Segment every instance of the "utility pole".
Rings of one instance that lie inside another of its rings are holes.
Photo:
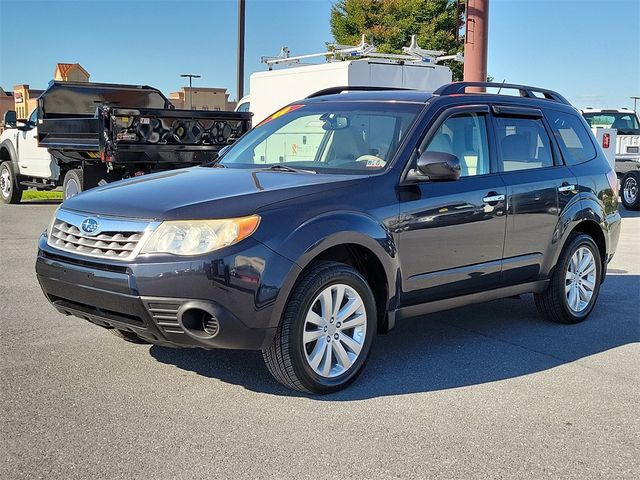
[[[245,0],[238,0],[238,35],[237,58],[237,101],[239,102],[244,95],[244,61],[245,39]]]
[[[637,102],[640,98],[639,96],[633,96],[629,98],[632,99],[634,103],[634,108],[633,106],[634,112],[638,113],[637,112],[637,107],[636,109]]]
[[[189,95],[190,109],[193,109],[192,98],[192,79],[195,78],[201,78],[201,76],[200,75],[190,74],[181,74],[180,76],[183,78],[189,78]]]
[[[464,81],[472,81],[487,82],[487,76],[488,27],[489,17],[489,0],[467,0],[466,13],[465,43],[464,54]]]

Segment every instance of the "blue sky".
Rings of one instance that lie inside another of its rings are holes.
[[[194,85],[227,87],[235,98],[236,0],[0,0],[0,86],[8,90],[15,84],[28,83],[34,88],[44,88],[52,76],[55,62],[79,62],[90,72],[92,81],[154,85],[168,94],[185,84],[180,73],[195,73],[203,76]],[[577,106],[631,106],[630,95],[640,95],[640,0],[490,0],[489,73],[498,81],[526,83],[558,90]],[[264,70],[259,57],[277,54],[283,45],[289,46],[293,54],[320,52],[331,38],[329,24],[330,0],[247,0],[246,73]]]

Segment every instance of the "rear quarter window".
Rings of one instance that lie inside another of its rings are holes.
[[[577,165],[593,159],[598,155],[591,139],[592,134],[585,127],[582,121],[577,115],[556,111],[545,112],[566,163],[569,165]]]

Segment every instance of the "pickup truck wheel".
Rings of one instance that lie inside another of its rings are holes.
[[[586,319],[591,312],[598,297],[602,276],[602,264],[599,249],[592,238],[586,234],[574,233],[569,238],[561,254],[550,282],[545,292],[533,295],[539,313],[555,322],[571,324],[580,322]]]
[[[66,200],[82,192],[83,190],[83,183],[82,178],[81,171],[77,169],[73,169],[68,171],[65,175],[63,182],[63,200]]]
[[[114,328],[110,328],[109,331],[117,337],[129,342],[139,344],[148,344],[151,343],[143,339],[134,333],[121,330]]]
[[[625,174],[621,183],[622,202],[625,208],[629,210],[640,210],[640,173],[636,171]]]
[[[334,262],[321,262],[307,272],[298,283],[289,299],[273,343],[269,348],[263,351],[263,358],[270,373],[281,383],[290,388],[308,393],[329,393],[342,389],[356,378],[366,362],[376,329],[376,306],[373,294],[367,282],[359,272],[347,265]]]
[[[15,204],[21,202],[23,189],[18,183],[13,170],[13,165],[9,162],[3,162],[0,166],[0,195],[4,203],[9,204]]]

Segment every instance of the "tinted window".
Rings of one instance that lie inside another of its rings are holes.
[[[248,112],[250,108],[250,103],[248,102],[246,102],[239,105],[236,110],[238,112]]]
[[[553,158],[551,150],[550,141],[541,119],[496,117],[497,131],[496,139],[500,157],[501,171],[505,172],[553,166]]]
[[[575,165],[593,159],[596,155],[596,151],[591,138],[591,133],[585,127],[579,117],[573,115],[555,111],[549,111],[548,118],[561,150],[566,163],[569,165]]]
[[[38,109],[36,108],[31,114],[28,120],[29,125],[32,127],[38,126],[37,125],[38,113]]]
[[[640,134],[640,125],[637,117],[634,113],[628,112],[604,112],[594,113],[585,112],[583,115],[591,127],[613,128],[618,130],[618,134],[625,135],[629,135]]]
[[[431,138],[426,148],[420,151],[443,152],[457,156],[461,164],[461,176],[470,176],[490,173],[490,162],[488,152],[486,121],[485,116],[470,112],[453,116],[446,119]]]

